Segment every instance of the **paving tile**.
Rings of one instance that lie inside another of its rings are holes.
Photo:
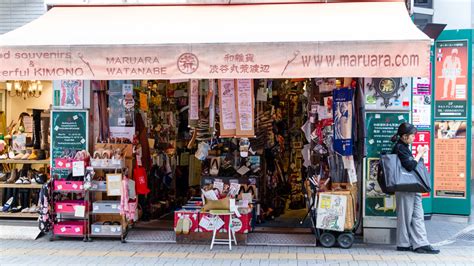
[[[297,254],[295,253],[270,253],[270,259],[286,259],[295,260],[297,258]]]
[[[320,254],[304,253],[297,253],[297,259],[300,260],[325,260],[325,258],[324,254]]]
[[[382,261],[389,262],[407,261],[411,261],[411,259],[406,255],[380,255]]]
[[[160,258],[184,258],[190,253],[186,252],[162,252],[160,256]]]
[[[27,256],[46,256],[54,254],[58,250],[50,249],[31,249],[24,255]]]
[[[80,249],[66,249],[64,250],[55,250],[55,252],[51,255],[54,256],[62,256],[66,257],[73,256],[77,256],[82,252],[84,252],[84,250]]]
[[[131,257],[137,252],[123,251],[113,251],[108,253],[107,252],[106,256],[111,257]]]
[[[229,260],[234,259],[240,259],[242,257],[242,253],[218,253],[214,255],[214,259],[225,259]]]
[[[422,255],[408,255],[410,259],[414,262],[418,263],[427,262],[440,262],[440,261],[439,257],[431,255],[432,254],[424,254]]]
[[[3,257],[4,256],[14,256],[26,254],[29,250],[30,249],[17,248],[13,248],[15,249],[7,249],[3,252],[1,253]]]
[[[135,257],[144,257],[153,258],[157,258],[163,253],[161,252],[137,252],[132,256]]]
[[[361,255],[355,254],[351,256],[355,259],[353,260],[362,261],[380,261],[382,260],[380,256],[376,255]]]
[[[107,251],[100,251],[90,250],[86,250],[84,251],[77,256],[82,256],[80,257],[88,256],[93,256],[100,257],[104,256],[109,252]]]
[[[213,253],[189,253],[186,257],[186,258],[201,259],[211,259],[213,258],[215,254]]]
[[[269,257],[269,253],[245,253],[242,255],[242,259],[268,259]]]
[[[353,260],[353,259],[352,255],[348,254],[325,254],[325,257],[326,261],[331,260],[344,260],[342,261],[349,260]]]

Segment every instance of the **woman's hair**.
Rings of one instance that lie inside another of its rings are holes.
[[[404,135],[409,135],[418,133],[417,132],[417,130],[414,125],[413,125],[409,123],[405,122],[401,124],[400,125],[398,128],[397,133],[392,136],[391,140],[392,142],[396,142],[398,139]]]

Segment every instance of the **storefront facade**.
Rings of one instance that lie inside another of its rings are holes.
[[[283,4],[263,5],[157,6],[128,6],[54,7],[38,20],[0,38],[0,80],[54,80],[60,89],[63,80],[84,81],[84,98],[88,98],[87,94],[102,89],[99,80],[108,80],[108,90],[116,82],[117,86],[130,85],[131,90],[143,80],[169,80],[173,83],[186,80],[192,90],[193,80],[211,80],[203,86],[221,89],[226,81],[239,88],[243,81],[266,80],[317,79],[323,78],[344,81],[341,77],[355,77],[366,94],[363,100],[365,108],[367,159],[358,173],[359,190],[363,190],[365,195],[370,178],[370,164],[387,145],[386,137],[395,130],[395,124],[401,121],[414,121],[416,116],[412,112],[419,97],[430,93],[422,91],[430,74],[430,58],[431,40],[414,26],[409,18],[404,1],[381,3]],[[394,214],[394,206],[390,207],[390,199],[373,194],[359,203],[365,217],[364,224],[369,228],[363,234],[370,234],[379,228],[393,227],[394,218],[386,217]],[[87,136],[76,140],[83,150],[89,148],[91,154],[97,150],[95,138],[102,133],[90,132]],[[221,137],[248,136],[234,131],[224,135],[226,129],[220,126]],[[432,128],[418,116],[420,130],[430,133]],[[189,89],[189,112],[198,116],[190,120],[199,120],[200,116],[194,109]],[[383,97],[384,88],[401,92],[397,96]],[[90,114],[101,113],[91,104]],[[87,105],[77,105],[74,109],[88,109]],[[393,88],[380,86],[388,81]],[[340,86],[351,86],[350,79]],[[93,98],[92,103],[97,104],[100,98]],[[133,163],[126,163],[129,169],[134,168]],[[219,95],[217,101],[224,101],[223,95]],[[95,121],[104,118],[92,115]],[[251,136],[255,135],[254,128],[250,128]],[[427,106],[417,106],[424,112]],[[258,116],[258,111],[252,110],[252,115]],[[178,21],[175,14],[183,14]],[[52,157],[53,169],[57,162]],[[195,99],[203,98],[198,92]],[[53,101],[56,106],[59,94]],[[150,29],[155,29],[156,33],[150,34]],[[427,144],[420,138],[420,145]],[[215,86],[208,85],[216,80]],[[360,12],[353,12],[355,6]]]

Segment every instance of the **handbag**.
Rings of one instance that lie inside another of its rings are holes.
[[[147,195],[150,191],[149,187],[148,189],[147,178],[146,170],[145,168],[141,166],[135,165],[133,173],[135,180],[135,182],[136,194],[143,195]]]
[[[395,192],[412,192],[425,193],[431,191],[431,184],[429,175],[422,159],[418,163],[414,171],[408,171],[403,167],[397,154],[381,154],[380,159],[377,179],[381,188],[384,193],[391,194]]]

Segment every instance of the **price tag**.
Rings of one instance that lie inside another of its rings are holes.
[[[78,227],[76,227],[75,230],[76,233],[79,233],[80,232],[80,228]]]
[[[75,214],[73,214],[77,217],[84,217],[85,215],[85,206],[75,206]]]
[[[63,186],[62,188],[62,185],[58,185],[57,188],[58,190],[62,190]]]
[[[63,208],[63,206],[62,205],[58,205],[58,210],[62,210]]]
[[[59,230],[64,233],[66,230],[66,229],[67,228],[63,227]]]
[[[85,174],[85,166],[84,161],[76,161],[74,162],[73,163],[73,169],[72,167],[73,176],[77,177],[80,176],[84,176]]]
[[[64,166],[63,165],[63,162],[61,161],[60,161],[56,164],[60,167]]]
[[[77,189],[78,188],[77,184],[74,184],[72,185],[73,189]]]
[[[66,167],[65,165],[66,168],[71,168],[71,164],[70,163],[66,163]]]

